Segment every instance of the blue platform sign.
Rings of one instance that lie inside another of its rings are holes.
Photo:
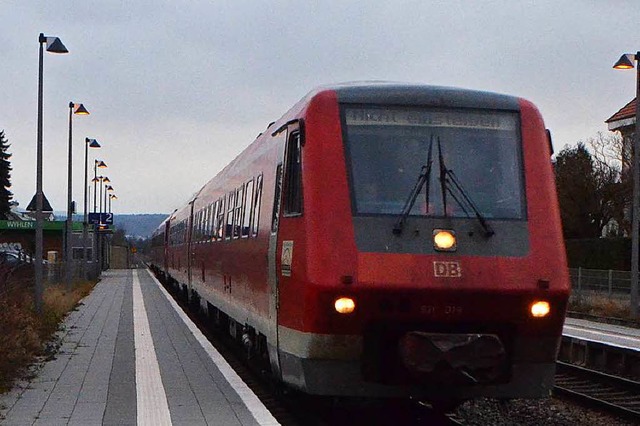
[[[113,213],[89,213],[88,215],[88,219],[89,223],[98,224],[113,224]]]

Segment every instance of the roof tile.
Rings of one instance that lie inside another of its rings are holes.
[[[636,107],[636,100],[635,98],[629,102],[612,116],[609,119],[605,120],[605,123],[615,122],[616,121],[635,117]]]

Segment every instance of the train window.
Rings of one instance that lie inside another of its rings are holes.
[[[216,201],[213,212],[213,220],[211,232],[212,232],[212,239],[213,241],[217,241],[219,239],[218,235],[219,223],[219,210],[221,206],[221,201],[220,199]]]
[[[410,215],[415,216],[457,217],[464,218],[474,216],[464,198],[470,199],[480,214],[489,219],[522,219],[526,217],[519,117],[517,113],[507,111],[357,106],[343,108],[343,119],[345,123],[345,146],[354,213],[361,215],[397,215],[402,212],[406,201],[422,175],[424,184],[420,192],[416,193]]]
[[[283,168],[282,163],[279,163],[276,168],[275,181],[275,192],[272,216],[271,232],[273,233],[277,232],[278,226],[282,189],[282,172]]]
[[[211,221],[211,205],[210,205],[205,208],[205,216],[202,225],[203,230],[202,231],[202,238],[203,242],[205,242],[210,241],[211,237],[211,229],[210,225]]]
[[[302,170],[301,135],[300,131],[292,132],[289,137],[286,149],[286,159],[284,183],[284,191],[283,196],[284,208],[283,212],[285,216],[296,216],[302,214]]]
[[[225,214],[225,197],[223,196],[219,201],[218,205],[217,216],[217,220],[215,232],[215,236],[216,240],[221,240],[223,237],[223,233]]]
[[[206,228],[205,225],[206,223],[208,210],[205,208],[200,211],[200,216],[198,224],[198,241],[202,243],[205,239]]]
[[[235,205],[235,191],[228,193],[227,200],[227,216],[226,227],[224,233],[224,238],[228,240],[232,237],[233,231],[233,216]]]
[[[245,188],[245,195],[243,205],[242,223],[241,236],[244,238],[249,236],[251,228],[252,213],[252,206],[254,187],[254,180],[252,179],[246,183]]]
[[[204,213],[205,212],[202,224],[202,240],[205,242],[210,240],[211,232],[210,233],[211,211],[211,205],[207,205],[204,209]]]
[[[211,241],[214,237],[214,224],[216,217],[217,212],[216,211],[217,205],[217,201],[213,203],[208,207],[209,212],[209,216],[206,225],[206,240]]]
[[[244,196],[244,185],[236,190],[235,201],[233,231],[233,239],[239,238],[241,233],[242,219],[242,215]]]
[[[204,242],[206,238],[206,225],[208,220],[209,212],[208,206],[206,206],[202,209],[201,213],[202,212],[200,220],[200,240]]]
[[[220,198],[217,202],[215,213],[215,222],[213,230],[214,236],[214,240],[219,241],[222,237],[222,223],[224,220],[224,198]]]
[[[202,215],[201,219],[200,224],[201,241],[203,242],[206,240],[207,234],[207,225],[209,218],[210,213],[209,212],[209,206],[205,206],[202,210]]]
[[[255,189],[253,199],[252,214],[251,212],[252,220],[252,229],[251,234],[254,238],[258,235],[260,211],[262,191],[263,185],[263,175],[259,174],[256,180]]]
[[[200,220],[202,215],[202,211],[197,211],[194,216],[193,221],[191,225],[191,241],[197,244],[200,240]]]
[[[212,227],[213,220],[213,216],[215,213],[213,209],[215,203],[211,203],[207,208],[207,220],[204,225],[204,240],[207,241],[211,241],[211,238],[213,234]]]
[[[176,223],[174,230],[173,240],[174,245],[178,245],[179,243],[180,227],[179,223]]]

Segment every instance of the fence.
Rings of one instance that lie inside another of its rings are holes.
[[[570,268],[569,271],[571,280],[572,294],[572,298],[579,298],[588,295],[597,294],[601,296],[606,296],[613,299],[628,299],[630,295],[630,288],[631,276],[630,271],[604,270],[600,270],[580,268]]]
[[[35,280],[34,267],[33,263],[24,263],[13,267],[4,263],[0,262],[0,301],[7,297],[16,290],[21,291],[25,290],[32,291]],[[63,262],[43,264],[43,281],[45,285],[53,285],[60,284],[65,282],[65,266]],[[79,262],[74,262],[72,272],[72,280],[84,279],[86,272],[86,279],[95,280],[99,277],[101,271],[99,262],[86,262],[86,271],[82,269],[82,264]]]

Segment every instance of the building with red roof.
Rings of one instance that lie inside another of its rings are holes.
[[[618,111],[615,114],[605,121],[608,125],[608,129],[611,131],[620,131],[621,133],[626,130],[630,130],[632,133],[635,126],[635,115],[637,99],[633,99]]]
[[[631,149],[634,143],[635,118],[637,99],[633,99],[624,106],[604,122],[608,124],[608,130],[615,132],[619,132],[623,140],[623,150],[622,154],[623,160],[623,170],[626,164],[623,158],[631,158]]]

